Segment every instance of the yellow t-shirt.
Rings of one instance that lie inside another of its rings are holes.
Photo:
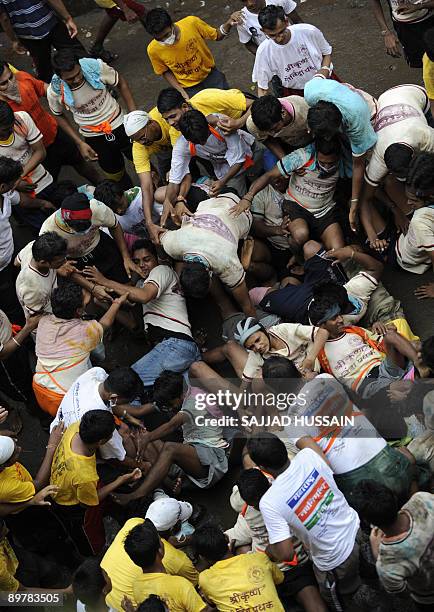
[[[24,466],[17,462],[13,465],[6,468],[0,472],[0,499],[2,503],[22,503],[31,499],[35,494],[35,489],[31,475]]]
[[[263,553],[252,553],[237,556],[217,562],[211,568],[200,573],[199,578],[199,586],[207,600],[215,604],[220,612],[232,612],[236,610],[271,609],[277,612],[284,612],[284,608],[279,599],[275,586],[283,581],[284,575],[276,565]]]
[[[102,8],[108,9],[113,8],[117,6],[115,2],[112,1],[114,0],[95,0],[96,4]]]
[[[18,566],[18,561],[15,553],[9,543],[7,537],[4,537],[0,542],[0,591],[15,592],[19,589],[19,581],[14,577]]]
[[[142,570],[130,559],[124,548],[124,541],[127,534],[135,527],[145,521],[141,518],[132,518],[127,521],[118,533],[101,561],[101,566],[106,572],[112,581],[112,589],[106,598],[106,604],[113,609],[121,609],[121,603],[124,596],[134,599],[133,585],[143,574]],[[198,581],[198,573],[185,553],[175,548],[163,539],[164,551],[163,564],[168,574],[180,576],[188,580],[195,586]]]
[[[246,97],[240,90],[236,89],[223,90],[215,88],[209,88],[201,91],[194,95],[190,99],[190,103],[193,108],[200,111],[206,116],[215,113],[219,113],[224,114],[232,118],[239,119],[246,110]]]
[[[169,126],[155,106],[149,113],[151,119],[157,121],[160,126],[162,133],[162,138],[151,145],[146,146],[137,142],[133,142],[132,152],[135,169],[138,174],[151,171],[151,167],[150,160],[151,156],[156,154],[165,148],[173,147],[180,133]]]
[[[71,446],[72,439],[79,430],[80,422],[76,422],[69,426],[63,435],[61,442],[57,448],[52,462],[50,484],[59,486],[59,490],[54,497],[56,503],[67,506],[81,504],[88,506],[95,506],[99,504],[97,492],[97,483],[99,479],[96,468],[96,459],[95,455],[88,457],[79,455],[72,451]]]
[[[204,80],[215,65],[214,58],[204,40],[216,40],[218,34],[216,29],[195,16],[189,16],[175,23],[180,31],[180,39],[173,45],[164,45],[153,39],[148,46],[147,51],[155,73],[159,76],[170,69],[182,87],[190,87],[196,85]]]
[[[139,604],[143,602],[149,595],[154,594],[160,597],[166,604],[170,612],[201,612],[206,606],[206,605],[190,582],[184,578],[161,573],[142,573],[140,578],[135,581],[133,588],[134,600]]]
[[[423,77],[424,83],[429,99],[434,100],[434,62],[429,59],[426,52],[423,57]]]

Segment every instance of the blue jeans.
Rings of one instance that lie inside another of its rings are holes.
[[[195,342],[172,337],[159,342],[153,349],[142,357],[135,363],[131,367],[140,377],[145,387],[152,386],[157,377],[165,370],[183,373],[186,372],[192,363],[201,359],[201,354]]]

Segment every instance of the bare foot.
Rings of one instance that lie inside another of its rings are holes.
[[[252,236],[248,236],[244,241],[241,251],[240,260],[244,270],[247,271],[250,266],[254,245],[254,240]]]

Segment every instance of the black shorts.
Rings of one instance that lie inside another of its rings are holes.
[[[56,137],[52,144],[46,147],[46,157],[43,163],[44,167],[50,172],[53,178],[56,182],[62,166],[66,165],[75,166],[83,161],[75,142],[58,126]]]
[[[85,137],[85,142],[94,149],[98,156],[98,161],[101,168],[108,178],[115,180],[121,180],[116,175],[122,174],[125,169],[125,162],[123,156],[132,161],[132,145],[125,132],[124,126],[122,125],[113,130],[114,140],[107,140],[106,135],[101,135],[90,137]]]
[[[313,570],[311,561],[306,561],[305,563],[299,564],[284,572],[284,581],[276,587],[279,595],[282,599],[292,598],[304,588],[311,586],[318,586]]]
[[[398,38],[403,48],[405,58],[409,66],[413,68],[422,68],[422,60],[425,50],[423,40],[424,33],[429,29],[434,27],[434,15],[422,21],[414,23],[399,22],[392,20]]]
[[[96,247],[86,256],[74,258],[75,262],[75,267],[80,270],[83,270],[85,266],[96,266],[106,277],[119,283],[127,283],[129,279],[123,264],[123,259],[114,239],[110,237],[104,232],[100,230],[100,239]]]
[[[331,225],[335,223],[339,224],[340,222],[339,214],[335,206],[324,215],[320,217],[316,217],[310,212],[295,202],[291,201],[286,201],[286,207],[290,220],[293,221],[297,219],[302,219],[306,222],[313,237],[319,239],[327,228]]]
[[[268,240],[267,239],[266,244],[270,252],[272,260],[272,264],[275,269],[277,273],[278,280],[280,280],[289,274],[287,267],[288,262],[292,255],[292,251],[288,248],[289,249],[279,249]]]

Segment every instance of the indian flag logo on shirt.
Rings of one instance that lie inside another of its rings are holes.
[[[318,471],[315,468],[308,476],[301,486],[287,502],[307,530],[312,529],[319,521],[324,511],[328,509],[334,497],[334,493],[330,488],[326,480],[319,475]]]

